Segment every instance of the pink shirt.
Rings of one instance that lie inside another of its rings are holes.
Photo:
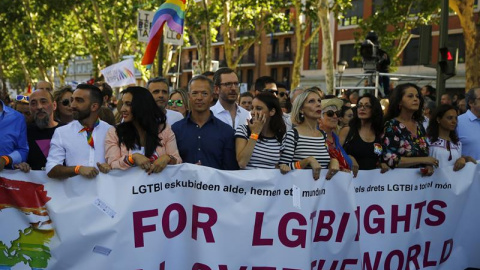
[[[108,131],[105,138],[105,159],[108,164],[114,169],[118,169],[125,170],[131,167],[124,162],[125,157],[137,151],[128,150],[123,143],[119,148],[118,142],[119,142],[115,127],[111,127]],[[170,155],[175,157],[177,164],[182,163],[182,161],[178,151],[175,136],[171,128],[168,124],[165,129],[160,133],[158,135],[161,140],[161,145],[163,146],[158,146],[155,150],[159,157],[163,155]]]

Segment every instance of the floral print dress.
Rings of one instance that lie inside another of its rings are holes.
[[[392,168],[396,167],[400,161],[401,157],[427,157],[429,154],[429,150],[426,138],[426,133],[423,124],[417,123],[417,130],[415,136],[407,129],[405,125],[396,119],[391,119],[384,124],[384,135],[382,140],[383,144],[383,162]]]

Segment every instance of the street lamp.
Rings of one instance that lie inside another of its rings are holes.
[[[175,89],[178,87],[175,87],[177,80],[177,74],[173,74],[170,78],[170,79],[172,86],[173,89]]]
[[[343,86],[342,85],[342,76],[345,70],[348,65],[347,61],[342,60],[337,63],[337,71],[339,75],[339,87]]]

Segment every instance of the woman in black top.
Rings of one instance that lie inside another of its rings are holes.
[[[380,103],[375,96],[368,94],[365,94],[358,100],[356,113],[353,118],[349,123],[349,126],[342,129],[339,134],[340,142],[347,153],[352,159],[354,165],[353,168],[354,176],[359,170],[369,170],[378,168],[380,166],[379,162],[382,154],[381,136],[383,129],[383,113]]]

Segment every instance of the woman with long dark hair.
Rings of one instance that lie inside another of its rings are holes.
[[[150,92],[146,89],[142,87],[129,87],[123,91],[121,112],[123,117],[123,122],[108,131],[105,142],[106,160],[109,165],[114,169],[120,169],[124,170],[137,165],[150,174],[160,172],[169,164],[177,164],[182,162],[178,151],[174,134],[169,125],[166,124],[166,117],[162,110],[158,108]]]
[[[252,118],[248,123],[237,127],[235,135],[236,153],[237,161],[240,168],[245,169],[263,168],[270,169],[277,168],[280,158],[280,151],[283,139],[286,132],[286,127],[282,115],[282,110],[278,98],[268,92],[264,92],[259,94],[253,99],[251,112]]]
[[[467,162],[477,163],[471,156],[462,156],[462,145],[456,132],[458,114],[454,106],[446,104],[442,104],[434,111],[430,120],[427,130],[427,135],[430,143],[429,148],[429,155],[439,160],[439,166],[443,167],[446,166],[453,166],[453,170],[457,171],[463,168]]]
[[[438,166],[438,160],[429,156],[429,150],[426,138],[426,133],[422,123],[424,119],[422,111],[424,103],[419,87],[411,83],[405,83],[397,86],[391,94],[390,98],[389,107],[385,118],[383,144],[383,158],[382,162],[386,163],[390,168],[401,167],[407,168],[410,167],[424,167],[421,171],[423,175],[429,176],[433,174],[434,170],[434,166]]]
[[[354,166],[353,171],[356,176],[356,170],[355,166],[358,165],[358,170],[369,170],[377,168],[380,166],[380,160],[382,153],[381,136],[383,132],[383,113],[381,105],[377,98],[371,94],[366,93],[359,99],[356,107],[357,112],[349,123],[349,126],[342,129],[339,134],[340,142],[347,153],[352,159]]]

